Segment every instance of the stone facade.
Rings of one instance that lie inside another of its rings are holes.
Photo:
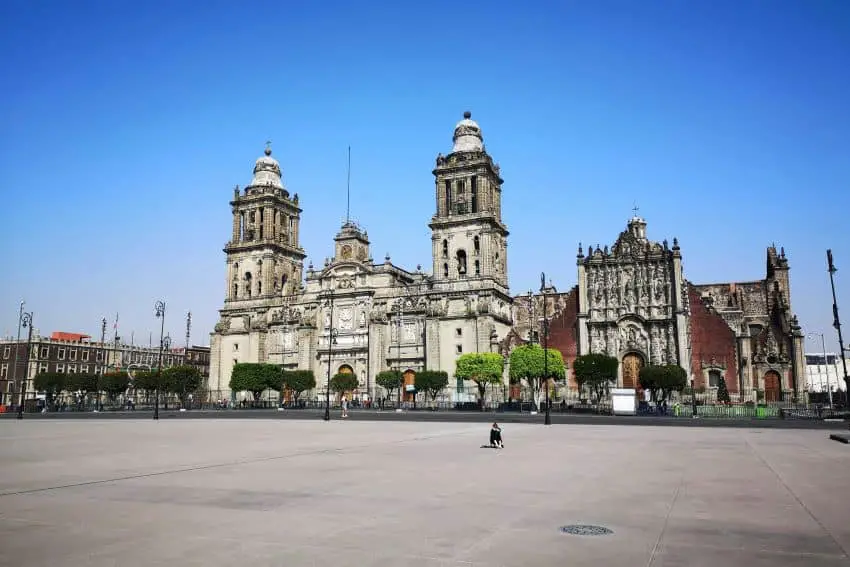
[[[224,249],[227,259],[227,297],[211,340],[210,389],[229,393],[229,379],[234,364],[241,362],[272,362],[290,369],[311,369],[319,384],[313,396],[324,392],[328,374],[354,372],[360,385],[355,395],[365,398],[383,395],[374,382],[376,374],[389,368],[404,371],[406,384],[412,384],[417,370],[444,370],[453,375],[456,358],[461,353],[494,351],[512,328],[511,298],[507,287],[507,229],[501,220],[501,180],[498,166],[486,152],[480,127],[467,112],[455,128],[452,152],[437,157],[435,170],[435,213],[431,219],[433,273],[402,269],[386,257],[381,264],[373,261],[367,231],[347,220],[334,239],[334,255],[319,269],[310,264],[302,281],[300,274],[305,255],[297,240],[301,211],[297,195],[291,199],[281,180],[280,166],[269,150],[256,162],[252,184],[233,201],[233,237]],[[457,401],[472,400],[473,387],[451,381],[448,396]]]
[[[767,249],[766,279],[751,282],[695,285],[684,278],[681,249],[677,240],[657,242],[647,239],[645,221],[635,215],[612,247],[589,247],[586,256],[580,244],[577,257],[578,285],[565,294],[551,289],[547,294],[547,316],[551,319],[549,345],[561,351],[568,365],[579,354],[597,352],[616,357],[621,361],[617,385],[621,387],[636,387],[639,368],[646,364],[678,364],[684,368],[697,388],[716,389],[720,377],[724,378],[730,393],[742,393],[748,398],[758,389],[769,400],[777,400],[804,387],[803,333],[791,309],[788,261],[783,250],[772,246]],[[531,328],[538,329],[543,312],[541,294],[514,298],[515,331],[500,346],[507,353],[513,345],[529,340]]]

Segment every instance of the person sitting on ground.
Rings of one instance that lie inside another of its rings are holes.
[[[494,422],[491,428],[490,435],[490,445],[495,448],[502,448],[504,447],[501,434],[501,430],[497,423]]]

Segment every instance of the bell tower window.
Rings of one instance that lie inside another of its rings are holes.
[[[475,268],[475,274],[476,276],[480,276],[480,262],[479,260],[475,260],[474,264]]]
[[[449,274],[449,267],[448,263],[444,263],[443,266],[443,276],[446,278],[448,278]]]
[[[474,254],[479,256],[480,252],[480,240],[479,236],[475,236],[473,240],[474,248]]]
[[[252,276],[251,272],[246,272],[244,278],[245,283],[244,288],[246,298],[250,298],[252,294]]]
[[[446,208],[447,214],[451,214],[451,211],[453,206],[452,193],[451,180],[445,180],[444,183]]]
[[[471,213],[478,213],[478,195],[477,180],[476,176],[472,176],[470,181],[471,191]]]
[[[457,251],[456,259],[457,257],[458,273],[459,276],[465,276],[467,273],[467,259],[466,252],[462,249]]]
[[[442,244],[442,254],[443,258],[448,258],[448,241],[443,239]]]

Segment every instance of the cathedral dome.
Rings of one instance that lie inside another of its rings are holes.
[[[271,156],[272,152],[270,146],[267,146],[262,157],[256,159],[251,186],[272,186],[278,188],[282,188],[281,171],[279,162]]]
[[[462,120],[455,127],[453,139],[454,143],[453,152],[470,152],[483,151],[483,137],[479,125],[471,119],[471,113],[466,111]]]

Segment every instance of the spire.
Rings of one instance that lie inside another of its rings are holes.
[[[348,149],[348,156],[347,179],[347,192],[346,215],[346,224],[350,223],[350,180],[351,158],[351,149],[349,144]]]
[[[453,137],[453,152],[479,152],[484,150],[483,141],[483,137],[479,125],[471,119],[471,112],[467,111],[463,113],[463,119],[456,125]]]

